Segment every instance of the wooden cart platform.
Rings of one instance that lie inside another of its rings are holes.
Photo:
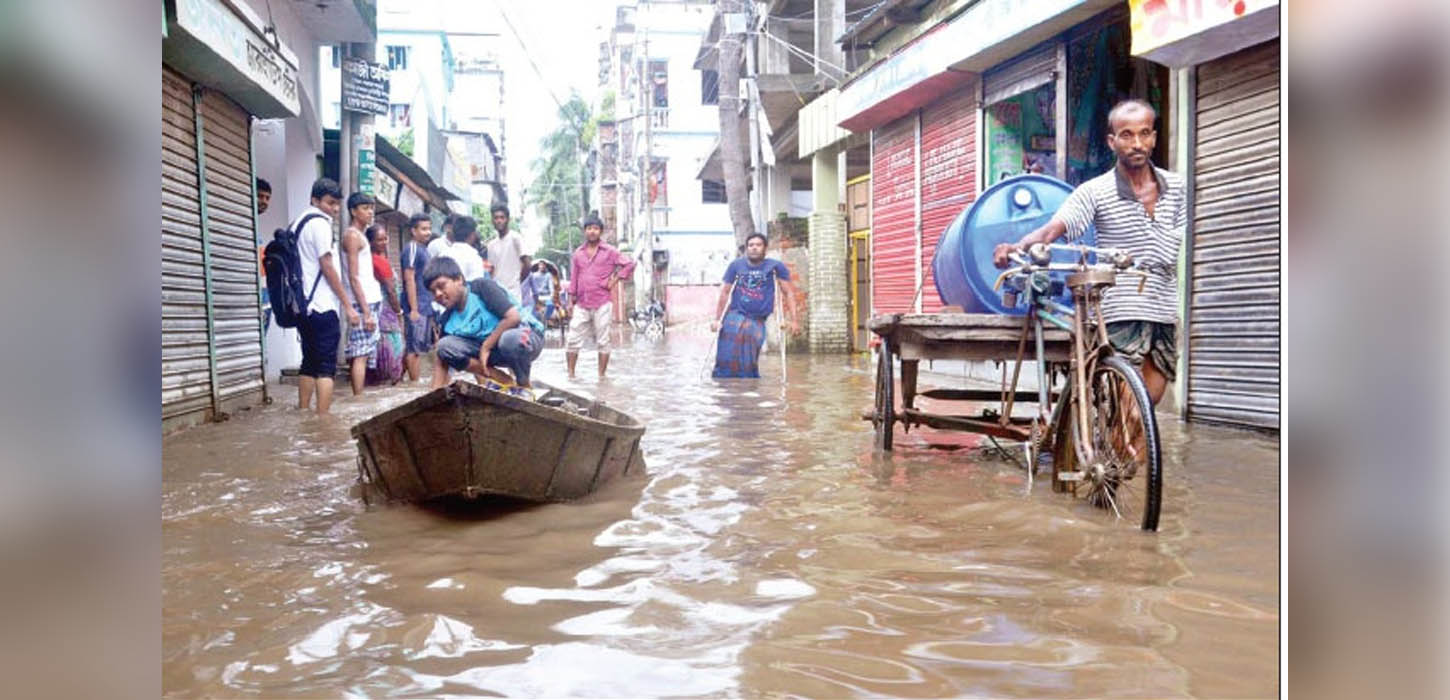
[[[891,450],[894,425],[900,422],[907,430],[914,426],[974,432],[1015,440],[1029,440],[1032,420],[1010,416],[1012,404],[1036,404],[1040,399],[1038,392],[1006,392],[988,389],[934,389],[918,392],[917,380],[919,360],[998,361],[1011,364],[1023,350],[1027,359],[1035,359],[1035,344],[1030,334],[1026,346],[1022,346],[1024,317],[977,313],[931,313],[923,314],[884,314],[871,317],[866,326],[882,339],[878,360],[875,406],[868,416],[875,426],[878,447]],[[926,412],[915,407],[917,397],[946,401],[997,402],[1008,410],[993,413],[987,410],[977,415],[954,415]],[[1044,332],[1044,355],[1049,362],[1067,362],[1071,353],[1071,335],[1050,326]],[[895,361],[899,361],[901,405],[896,405]]]

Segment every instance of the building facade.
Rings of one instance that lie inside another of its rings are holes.
[[[370,2],[268,9],[262,1],[226,3],[215,0],[178,0],[165,8],[162,43],[161,315],[162,319],[162,427],[164,432],[226,415],[266,399],[266,342],[262,309],[258,246],[270,239],[270,232],[307,204],[323,151],[318,101],[320,75],[315,58],[320,44],[371,41],[375,35],[375,10]],[[256,212],[256,177],[269,180],[273,193],[267,213]]]
[[[1179,279],[1184,305],[1175,406],[1191,418],[1259,427],[1277,426],[1278,383],[1279,91],[1278,5],[1271,1],[1186,9],[1138,0],[964,1],[886,0],[849,25],[840,37],[849,64],[860,66],[837,88],[821,95],[800,111],[802,157],[842,148],[852,136],[867,135],[870,165],[867,242],[866,284],[870,313],[937,311],[942,308],[930,271],[936,244],[948,224],[987,187],[1022,172],[1046,173],[1076,185],[1112,167],[1114,160],[1106,141],[1106,114],[1115,102],[1132,96],[1150,102],[1160,114],[1155,163],[1186,175],[1192,212]]]
[[[652,297],[664,300],[671,323],[707,318],[713,314],[713,296],[726,266],[737,255],[721,182],[703,182],[695,178],[715,144],[719,132],[718,87],[692,68],[701,42],[715,13],[709,2],[642,2],[619,7],[609,40],[601,48],[601,74],[605,95],[613,95],[613,128],[600,130],[601,138],[613,139],[612,144],[596,139],[596,164],[603,150],[614,163],[612,178],[601,169],[595,201],[601,202],[600,217],[613,222],[619,244],[640,260],[635,277],[635,304],[644,304]]]

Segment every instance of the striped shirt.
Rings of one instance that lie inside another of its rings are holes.
[[[1091,226],[1095,227],[1097,246],[1128,250],[1132,255],[1136,266],[1148,265],[1149,275],[1142,293],[1138,293],[1139,276],[1119,274],[1116,285],[1105,290],[1102,305],[1104,321],[1144,320],[1172,324],[1177,324],[1179,307],[1176,269],[1186,227],[1186,191],[1183,177],[1156,167],[1153,171],[1158,185],[1159,195],[1151,218],[1135,195],[1127,178],[1117,167],[1080,185],[1068,198],[1054,217],[1066,226],[1066,240],[1076,240]]]

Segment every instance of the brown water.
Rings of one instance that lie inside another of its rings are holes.
[[[1161,532],[1147,535],[1057,493],[1041,478],[1028,494],[1022,471],[971,446],[972,436],[923,432],[899,435],[894,455],[873,455],[870,426],[858,418],[872,398],[868,362],[840,357],[792,357],[785,389],[774,358],[765,360],[764,379],[717,383],[699,376],[705,340],[673,332],[665,345],[617,349],[607,382],[595,385],[592,356],[582,357],[580,391],[597,394],[644,421],[648,475],[615,483],[577,504],[475,508],[365,507],[358,498],[352,424],[417,395],[419,388],[395,388],[337,402],[332,420],[297,414],[293,387],[275,387],[276,405],[163,441],[163,682],[167,696],[501,695],[534,697],[747,696],[1271,697],[1278,693],[1278,452],[1272,438],[1163,420],[1166,484]],[[563,379],[561,351],[549,349],[536,370],[542,380]]]

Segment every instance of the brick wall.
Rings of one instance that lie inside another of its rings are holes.
[[[810,262],[809,281],[809,347],[812,353],[843,353],[850,351],[849,280],[847,275],[846,222],[844,215],[832,212],[816,212],[809,217]]]

